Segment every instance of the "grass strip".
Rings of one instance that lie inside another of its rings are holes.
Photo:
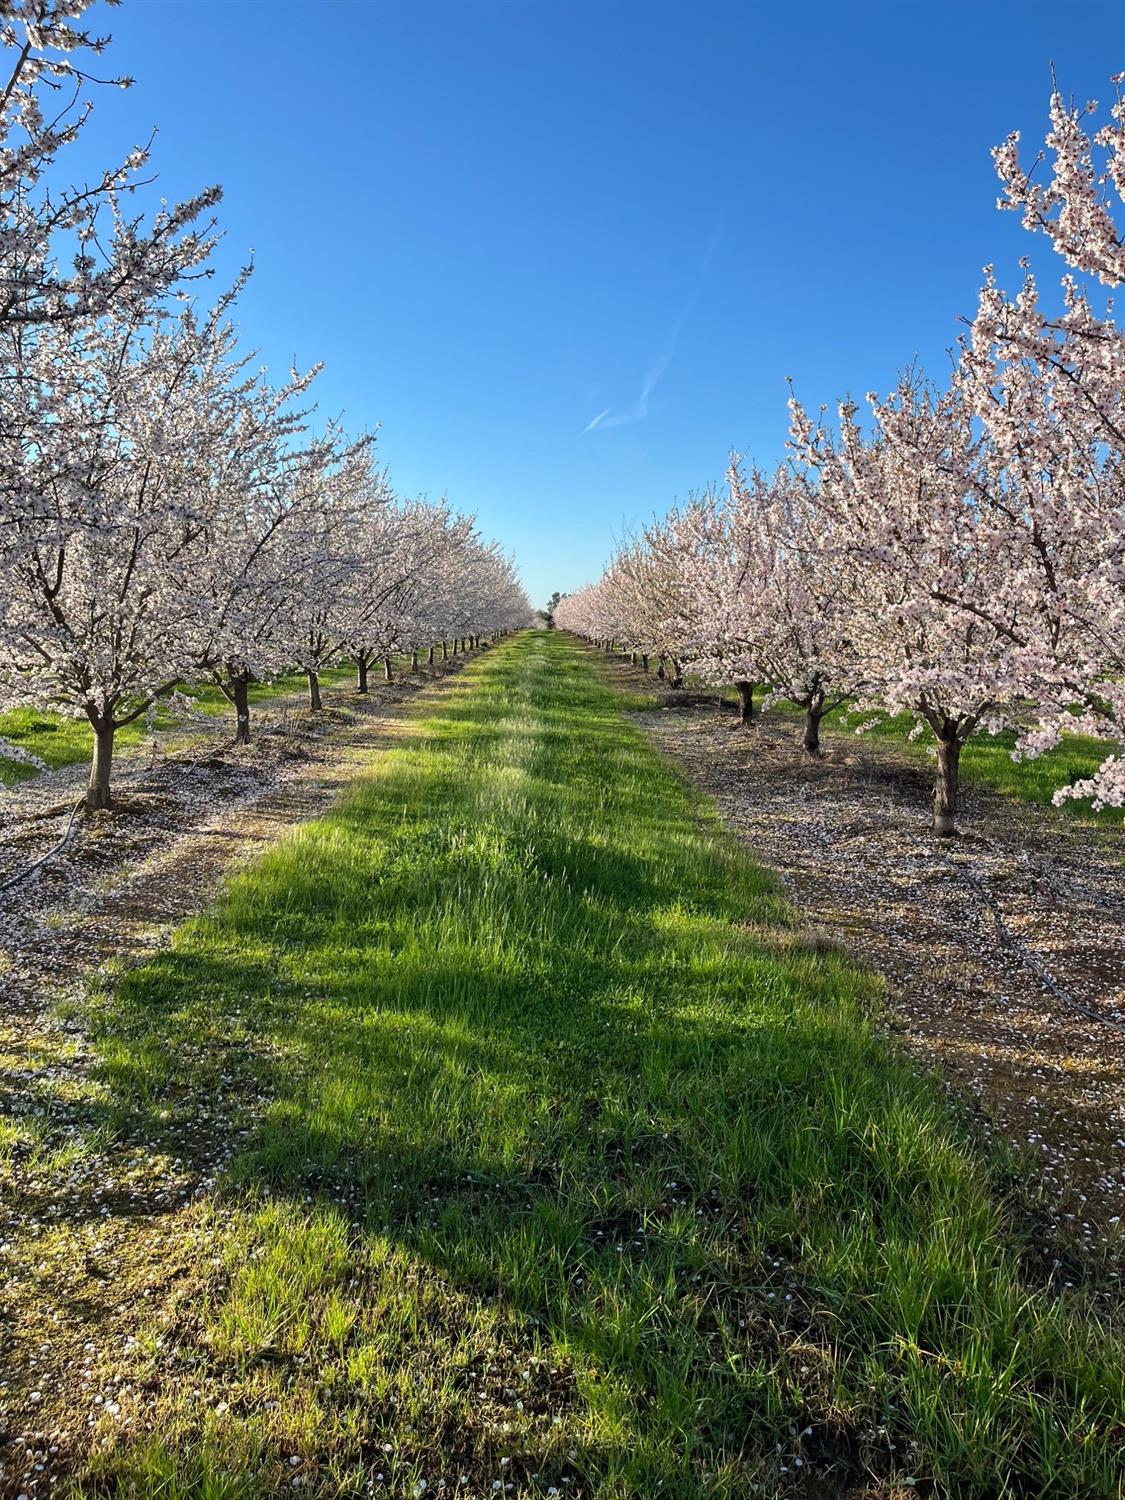
[[[152,1338],[152,1436],[100,1435],[80,1492],[129,1496],[265,1497],[297,1483],[311,1495],[518,1495],[727,1497],[897,1492],[975,1497],[1116,1496],[1125,1413],[1125,1351],[1097,1289],[1034,1274],[1018,1217],[994,1186],[1005,1164],[984,1154],[937,1087],[894,1053],[869,1018],[875,983],[830,947],[805,940],[773,881],[724,836],[713,813],[649,747],[588,651],[555,635],[530,631],[492,650],[413,714],[414,733],[378,759],[342,803],[234,879],[215,907],[180,930],[170,949],[92,1000],[113,1126],[186,1157],[205,1118],[238,1145],[217,1197],[189,1221],[200,1245],[190,1312]]]

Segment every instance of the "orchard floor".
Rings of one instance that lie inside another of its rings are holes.
[[[823,758],[815,760],[800,752],[798,720],[765,715],[744,726],[728,706],[664,694],[662,706],[634,715],[649,736],[717,804],[726,826],[780,877],[803,920],[880,973],[887,982],[888,1020],[898,1039],[981,1106],[984,1130],[997,1129],[1026,1150],[1026,1187],[1045,1215],[1044,1256],[1065,1261],[1093,1254],[1125,1271],[1125,860],[1122,829],[1009,797],[969,781],[964,786],[959,838],[936,841],[928,831],[931,773],[914,758],[847,733],[825,736]],[[644,676],[615,661],[609,670],[631,688],[645,685]]]
[[[402,708],[377,707],[308,749],[308,785],[225,808],[118,885],[110,867],[93,883],[100,826],[112,844],[149,794],[194,816],[176,774],[82,836],[71,875],[46,874],[20,933],[73,954],[51,976],[64,1001],[49,1014],[9,932],[9,985],[30,1021],[16,1020],[3,1154],[0,1494],[238,1499],[274,1496],[727,1496],[1118,1496],[1125,1423],[1125,1349],[1118,1287],[1096,1253],[1052,1266],[1012,1155],[886,1038],[878,982],[835,943],[803,926],[778,886],[628,718],[645,706],[613,684],[590,652],[556,636],[526,632]],[[268,846],[205,904],[232,856]],[[122,963],[76,993],[78,974],[112,951]],[[168,935],[167,923],[201,904],[204,912]]]
[[[0,895],[0,1495],[55,1493],[70,1467],[70,1446],[20,1460],[2,1446],[19,1433],[11,1422],[21,1384],[9,1373],[23,1363],[34,1384],[86,1398],[95,1375],[134,1336],[137,1300],[181,1273],[165,1227],[169,1211],[205,1194],[233,1146],[203,1111],[181,1156],[116,1128],[83,1004],[90,987],[166,948],[178,924],[207,905],[227,876],[327,808],[402,730],[404,712],[416,695],[438,692],[473,654],[448,660],[390,684],[375,679],[367,695],[326,684],[323,712],[313,715],[296,693],[253,710],[251,746],[232,746],[230,717],[197,717],[115,758],[113,810],[75,825],[69,844],[33,877]],[[29,866],[55,846],[84,787],[89,767],[72,762],[0,789],[0,882]],[[48,1241],[61,1278],[53,1286],[16,1247],[53,1226]],[[62,1228],[70,1223],[86,1231],[76,1240]],[[74,1388],[76,1364],[87,1366]]]

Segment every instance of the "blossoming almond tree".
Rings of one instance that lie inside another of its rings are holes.
[[[1040,601],[1039,618],[1021,645],[1040,675],[1037,728],[1023,737],[1022,748],[1035,754],[1055,743],[1065,730],[1078,730],[1120,743],[1125,739],[1125,503],[1122,476],[1125,459],[1125,333],[1116,325],[1109,302],[1095,306],[1097,285],[1115,290],[1125,282],[1125,239],[1114,224],[1111,199],[1125,200],[1125,101],[1118,97],[1105,128],[1092,133],[1086,126],[1097,105],[1069,106],[1056,88],[1050,100],[1049,169],[1041,175],[1042,155],[1025,171],[1015,134],[993,152],[1004,193],[1000,206],[1021,213],[1026,228],[1046,235],[1069,265],[1057,311],[1045,309],[1035,279],[1028,273],[1016,298],[1005,297],[989,274],[962,360],[975,408],[997,451],[1011,500],[1007,506],[1004,546],[1022,559],[1022,588]],[[1097,805],[1125,806],[1125,757],[1111,753],[1093,777],[1060,789],[1055,798],[1093,796]]]
[[[205,461],[194,416],[198,406],[197,332],[187,316],[177,328],[151,331],[134,319],[113,317],[83,331],[79,343],[65,325],[38,330],[6,389],[5,398],[31,416],[11,443],[15,424],[4,421],[5,471],[24,473],[38,503],[14,528],[21,543],[7,572],[0,676],[5,696],[88,717],[94,732],[95,750],[87,801],[92,810],[107,804],[115,732],[170,689],[182,674],[193,591],[188,586],[192,561],[207,521],[198,494]]]
[[[744,702],[754,678],[766,683],[766,706],[783,698],[803,710],[802,746],[810,755],[819,755],[822,718],[859,690],[861,681],[842,570],[848,566],[834,543],[830,514],[818,507],[807,477],[783,466],[770,477],[753,470],[748,479],[738,456],[733,454],[728,473],[729,496],[722,513],[723,539],[711,592],[716,599],[715,655],[708,664],[711,676],[735,681]]]
[[[531,617],[531,608],[517,578],[514,563],[503,552],[498,543],[483,540],[474,529],[458,549],[452,568],[452,587],[444,600],[445,621],[442,632],[449,631],[453,638],[475,642],[482,632],[525,625]]]
[[[302,582],[297,611],[293,658],[307,675],[310,708],[318,712],[322,707],[319,674],[344,654],[352,607],[351,583],[364,555],[364,536],[369,527],[378,524],[383,508],[391,502],[384,477],[374,471],[372,461],[373,434],[348,445],[335,427],[330,427],[325,439],[337,454],[336,462],[313,477],[314,502],[303,511],[304,521],[295,544]]]
[[[214,223],[206,217],[222,196],[215,186],[180,204],[161,210],[146,228],[142,216],[125,213],[125,202],[137,192],[150,157],[149,145],[133,148],[117,167],[108,168],[83,185],[69,186],[56,180],[59,154],[78,139],[90,115],[89,86],[95,82],[84,59],[101,59],[110,40],[79,25],[92,0],[7,0],[0,14],[0,67],[6,71],[0,89],[0,325],[84,321],[114,311],[136,310],[164,297],[186,276],[198,274],[214,243]],[[108,80],[128,88],[130,79]]]
[[[404,651],[410,650],[413,669],[417,669],[419,652],[427,647],[432,665],[436,642],[444,643],[453,630],[451,623],[458,613],[456,601],[462,583],[464,557],[479,541],[473,519],[453,511],[444,499],[436,505],[426,507],[426,522],[429,551],[424,567],[416,572],[401,600],[401,618],[397,627]]]
[[[21,347],[0,397],[0,466],[21,476],[34,501],[15,522],[0,607],[0,701],[31,703],[90,720],[95,748],[86,805],[93,811],[108,805],[115,731],[142,715],[190,671],[201,597],[199,583],[211,514],[208,478],[213,463],[211,407],[229,349],[219,330],[223,307],[201,323],[188,311],[153,328],[137,316],[104,318],[92,326],[51,325],[14,333]]]
[[[955,387],[940,396],[907,379],[889,402],[870,398],[875,430],[865,435],[850,402],[840,408],[838,435],[812,424],[798,402],[791,402],[794,448],[818,478],[817,505],[830,520],[831,540],[825,561],[839,560],[838,580],[846,590],[847,630],[865,686],[857,701],[860,708],[912,713],[919,733],[928,727],[936,741],[937,765],[933,797],[933,829],[944,837],[956,832],[960,755],[965,742],[984,725],[994,731],[1017,716],[1023,699],[1037,684],[1027,676],[1027,658],[1012,649],[1021,595],[1008,584],[1009,558],[987,545],[983,512],[971,499],[982,491],[980,442],[969,411]],[[991,602],[987,614],[965,607],[972,600]]]
[[[342,646],[357,665],[357,691],[366,692],[370,665],[382,660],[387,681],[393,677],[392,657],[410,650],[417,657],[416,621],[420,602],[425,596],[445,551],[452,546],[456,528],[445,500],[436,505],[422,499],[388,504],[358,540],[360,549],[348,587]]]
[[[335,427],[313,438],[306,435],[308,413],[291,404],[309,388],[316,369],[274,390],[256,377],[221,391],[211,445],[212,483],[204,556],[195,576],[202,596],[193,655],[195,676],[211,675],[236,711],[236,744],[250,739],[249,687],[290,667],[298,656],[299,617],[307,589],[306,574],[322,530],[317,512],[330,488],[326,481],[348,460],[371,446],[366,437],[353,446]]]

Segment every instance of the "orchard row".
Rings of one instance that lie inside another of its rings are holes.
[[[887,400],[869,395],[869,420],[847,401],[834,424],[790,401],[789,461],[774,473],[750,471],[733,455],[724,492],[707,491],[621,547],[598,582],[562,600],[554,614],[559,627],[665,659],[675,682],[686,669],[713,683],[738,683],[745,710],[754,682],[766,684],[767,702],[787,699],[804,710],[804,746],[817,753],[821,718],[846,699],[873,711],[909,712],[936,743],[935,831],[953,832],[960,749],[978,730],[1016,729],[1016,755],[1039,755],[1071,730],[1105,738],[1107,755],[1094,777],[1059,789],[1057,797],[1092,796],[1096,805],[1125,806],[1125,801],[1125,469],[1125,342],[1104,291],[1125,284],[1125,247],[1109,204],[1125,197],[1125,104],[1119,96],[1101,130],[1089,126],[1097,104],[1075,108],[1053,93],[1045,152],[1025,170],[1014,135],[992,153],[1004,190],[998,206],[1021,213],[1024,227],[1047,236],[1069,266],[1056,307],[1045,307],[1027,265],[1018,295],[1006,295],[989,269],[975,317],[959,341],[949,385],[937,389],[911,372]]]
[[[58,155],[76,139],[87,116],[85,56],[102,52],[105,40],[76,28],[84,0],[15,0],[0,27],[12,66],[0,111],[0,593],[0,709],[27,705],[89,720],[95,741],[87,806],[107,805],[115,732],[188,683],[214,679],[235,707],[238,739],[249,739],[248,686],[296,666],[308,672],[312,707],[320,707],[317,672],[347,656],[355,659],[362,689],[371,663],[520,625],[531,615],[510,560],[445,503],[397,498],[375,462],[373,433],[350,436],[335,422],[320,422],[308,400],[316,368],[273,385],[238,343],[231,312],[247,273],[206,312],[189,295],[213,248],[215,188],[144,223],[124,212],[149,156],[141,149],[91,185],[69,190],[55,182]]]

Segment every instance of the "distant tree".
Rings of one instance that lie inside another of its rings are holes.
[[[559,590],[555,590],[550,597],[544,610],[540,613],[548,629],[556,629],[555,612],[559,603],[568,596]]]

